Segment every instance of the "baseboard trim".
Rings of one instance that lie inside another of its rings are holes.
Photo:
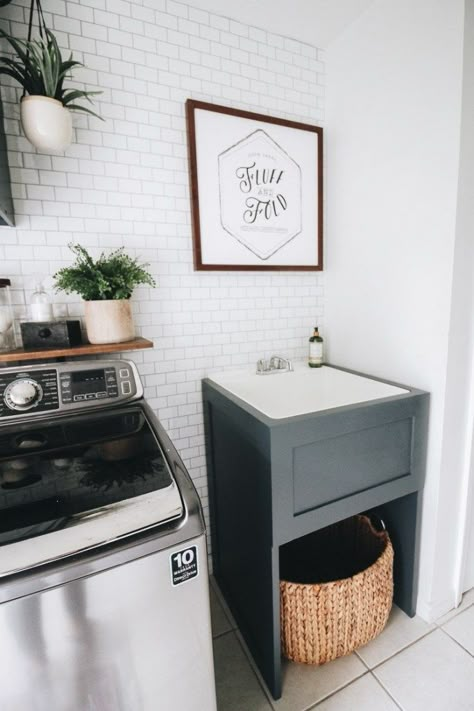
[[[434,623],[436,620],[450,612],[457,607],[454,591],[453,591],[452,595],[441,600],[433,601],[428,603],[422,600],[418,600],[416,611],[417,615],[428,623]]]

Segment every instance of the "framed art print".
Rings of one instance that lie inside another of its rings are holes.
[[[319,270],[323,269],[322,198],[322,128],[188,99],[186,104],[190,165],[194,256],[195,270]]]

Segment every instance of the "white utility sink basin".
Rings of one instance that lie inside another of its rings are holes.
[[[272,419],[281,419],[369,401],[407,394],[408,390],[330,367],[311,368],[305,363],[295,363],[293,372],[276,373],[267,375],[258,375],[250,369],[224,372],[208,376],[210,380]]]

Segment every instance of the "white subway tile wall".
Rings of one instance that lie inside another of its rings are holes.
[[[96,109],[106,121],[74,114],[74,142],[64,155],[38,154],[22,134],[19,122],[19,89],[4,76],[1,82],[17,228],[0,230],[0,276],[11,278],[17,316],[24,317],[37,274],[46,277],[71,262],[68,242],[80,242],[96,255],[103,249],[124,246],[129,253],[149,263],[159,287],[137,289],[132,300],[138,333],[154,341],[154,350],[126,354],[137,363],[144,382],[146,397],[166,428],[190,472],[203,501],[206,517],[208,508],[201,391],[201,379],[212,371],[246,366],[274,353],[297,359],[306,358],[308,337],[314,324],[324,325],[324,282],[322,273],[195,272],[193,266],[185,101],[192,98],[323,126],[324,112],[324,57],[320,49],[170,0],[42,0],[46,24],[53,29],[63,50],[70,50],[86,66],[75,73],[75,84],[104,92],[96,99]],[[26,37],[29,0],[17,0],[0,10],[0,26],[18,37]],[[55,294],[55,313],[82,316],[84,307],[78,298]]]

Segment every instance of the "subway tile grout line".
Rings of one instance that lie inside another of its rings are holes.
[[[227,15],[222,12],[215,10],[214,11],[204,10],[203,12],[217,16],[231,23],[247,26],[250,29],[255,29],[259,31],[267,32],[257,25],[251,25],[240,21]],[[305,40],[296,40],[295,38],[284,35],[279,32],[268,32],[268,34],[275,36],[283,40],[289,40],[308,47],[317,50],[318,55],[322,53],[324,49],[316,46]],[[193,9],[199,9],[194,6],[187,0],[181,4],[183,4]]]

